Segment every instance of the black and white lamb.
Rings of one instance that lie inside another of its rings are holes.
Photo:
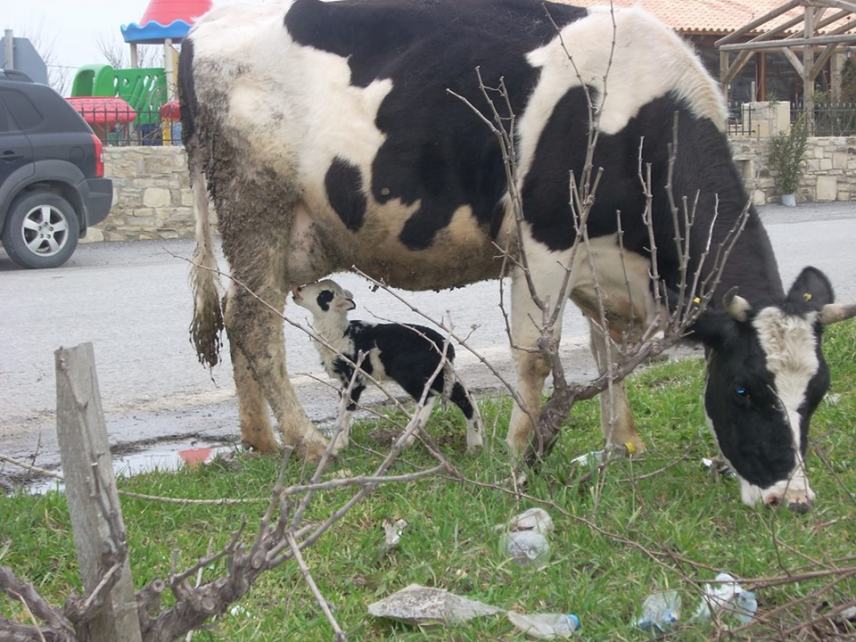
[[[363,373],[370,375],[375,381],[392,380],[418,401],[432,375],[437,371],[443,355],[445,339],[431,328],[412,324],[376,324],[347,318],[348,312],[356,307],[352,294],[331,280],[327,279],[293,290],[294,302],[312,313],[314,330],[328,345],[313,340],[327,373],[341,382],[344,394],[354,374],[354,365],[362,352],[365,356],[351,390],[341,432],[334,447],[337,452],[348,445],[351,416],[367,383],[367,377]],[[449,344],[446,348],[446,362],[432,382],[425,405],[420,411],[422,421],[427,422],[438,395],[448,395],[449,400],[459,407],[467,421],[467,452],[473,452],[482,446],[481,421],[476,408],[466,388],[456,379],[452,366],[455,355],[453,346]]]

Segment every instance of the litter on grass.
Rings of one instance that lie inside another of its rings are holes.
[[[411,585],[368,606],[369,613],[374,616],[391,619],[410,625],[453,624],[465,622],[474,618],[503,612],[503,609],[478,601],[459,596],[442,589],[426,587],[416,584]]]
[[[734,473],[730,466],[724,461],[718,458],[702,458],[701,460],[702,466],[712,472],[725,477],[733,477]]]
[[[734,577],[727,573],[720,573],[715,577],[716,583],[705,585],[702,600],[692,618],[706,620],[723,613],[728,614],[733,614],[741,625],[750,622],[754,617],[757,607],[757,601],[753,592],[744,590]]]
[[[546,536],[550,534],[554,529],[553,521],[549,514],[544,510],[540,508],[531,508],[513,517],[508,524],[507,530],[512,532],[525,531],[534,531]]]
[[[401,539],[402,534],[408,525],[405,519],[399,519],[392,522],[388,520],[384,520],[382,524],[384,531],[384,550],[388,551],[397,546]]]
[[[545,536],[534,530],[526,531],[513,531],[503,535],[500,539],[500,543],[505,554],[512,558],[517,564],[527,567],[533,567],[539,570],[547,566],[550,558],[550,546]]]
[[[573,614],[544,613],[538,614],[524,614],[510,611],[506,614],[510,622],[519,630],[530,637],[538,639],[551,640],[569,638],[580,626],[580,621],[577,615]]]
[[[642,615],[636,622],[636,626],[645,631],[665,632],[672,628],[680,619],[681,599],[677,592],[673,590],[651,593],[642,604]]]

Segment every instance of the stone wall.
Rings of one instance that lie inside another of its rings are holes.
[[[87,235],[87,241],[192,238],[194,230],[192,199],[185,153],[181,146],[146,147],[105,147],[105,174],[114,181],[114,201],[110,215]],[[856,137],[809,138],[805,170],[798,193],[798,201],[856,200]],[[755,203],[759,205],[778,201],[779,195],[775,193],[773,178],[765,165],[769,138],[732,137],[731,142],[733,153]]]
[[[803,173],[797,195],[798,202],[810,201],[815,202],[856,200],[856,137],[810,137],[808,141]],[[733,154],[755,204],[760,205],[779,201],[781,195],[776,193],[773,176],[766,166],[769,143],[769,138],[734,137],[730,140]]]
[[[132,147],[104,147],[105,175],[113,180],[114,188],[113,205],[109,216],[87,235],[87,240],[130,240],[192,238],[194,229],[192,198],[186,156],[182,146],[136,146]]]

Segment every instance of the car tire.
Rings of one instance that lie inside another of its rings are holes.
[[[71,256],[76,248],[79,239],[80,225],[76,212],[68,201],[55,193],[45,190],[23,193],[12,203],[6,221],[2,239],[5,250],[13,262],[24,268],[53,268],[64,264]]]

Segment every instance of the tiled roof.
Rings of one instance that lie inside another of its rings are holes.
[[[735,30],[784,4],[784,0],[614,0],[614,6],[638,6],[654,14],[666,24],[679,31],[688,32],[708,32],[714,34],[728,33]],[[771,27],[782,23],[789,19],[802,15],[803,11],[802,7],[797,7],[764,26],[762,30],[767,31]],[[609,0],[552,0],[579,6],[609,6]],[[787,33],[792,33],[803,30],[801,24],[789,29]],[[826,15],[831,15],[837,10],[829,9]],[[856,21],[856,14],[850,16],[850,21]],[[832,25],[822,31],[837,25]]]

